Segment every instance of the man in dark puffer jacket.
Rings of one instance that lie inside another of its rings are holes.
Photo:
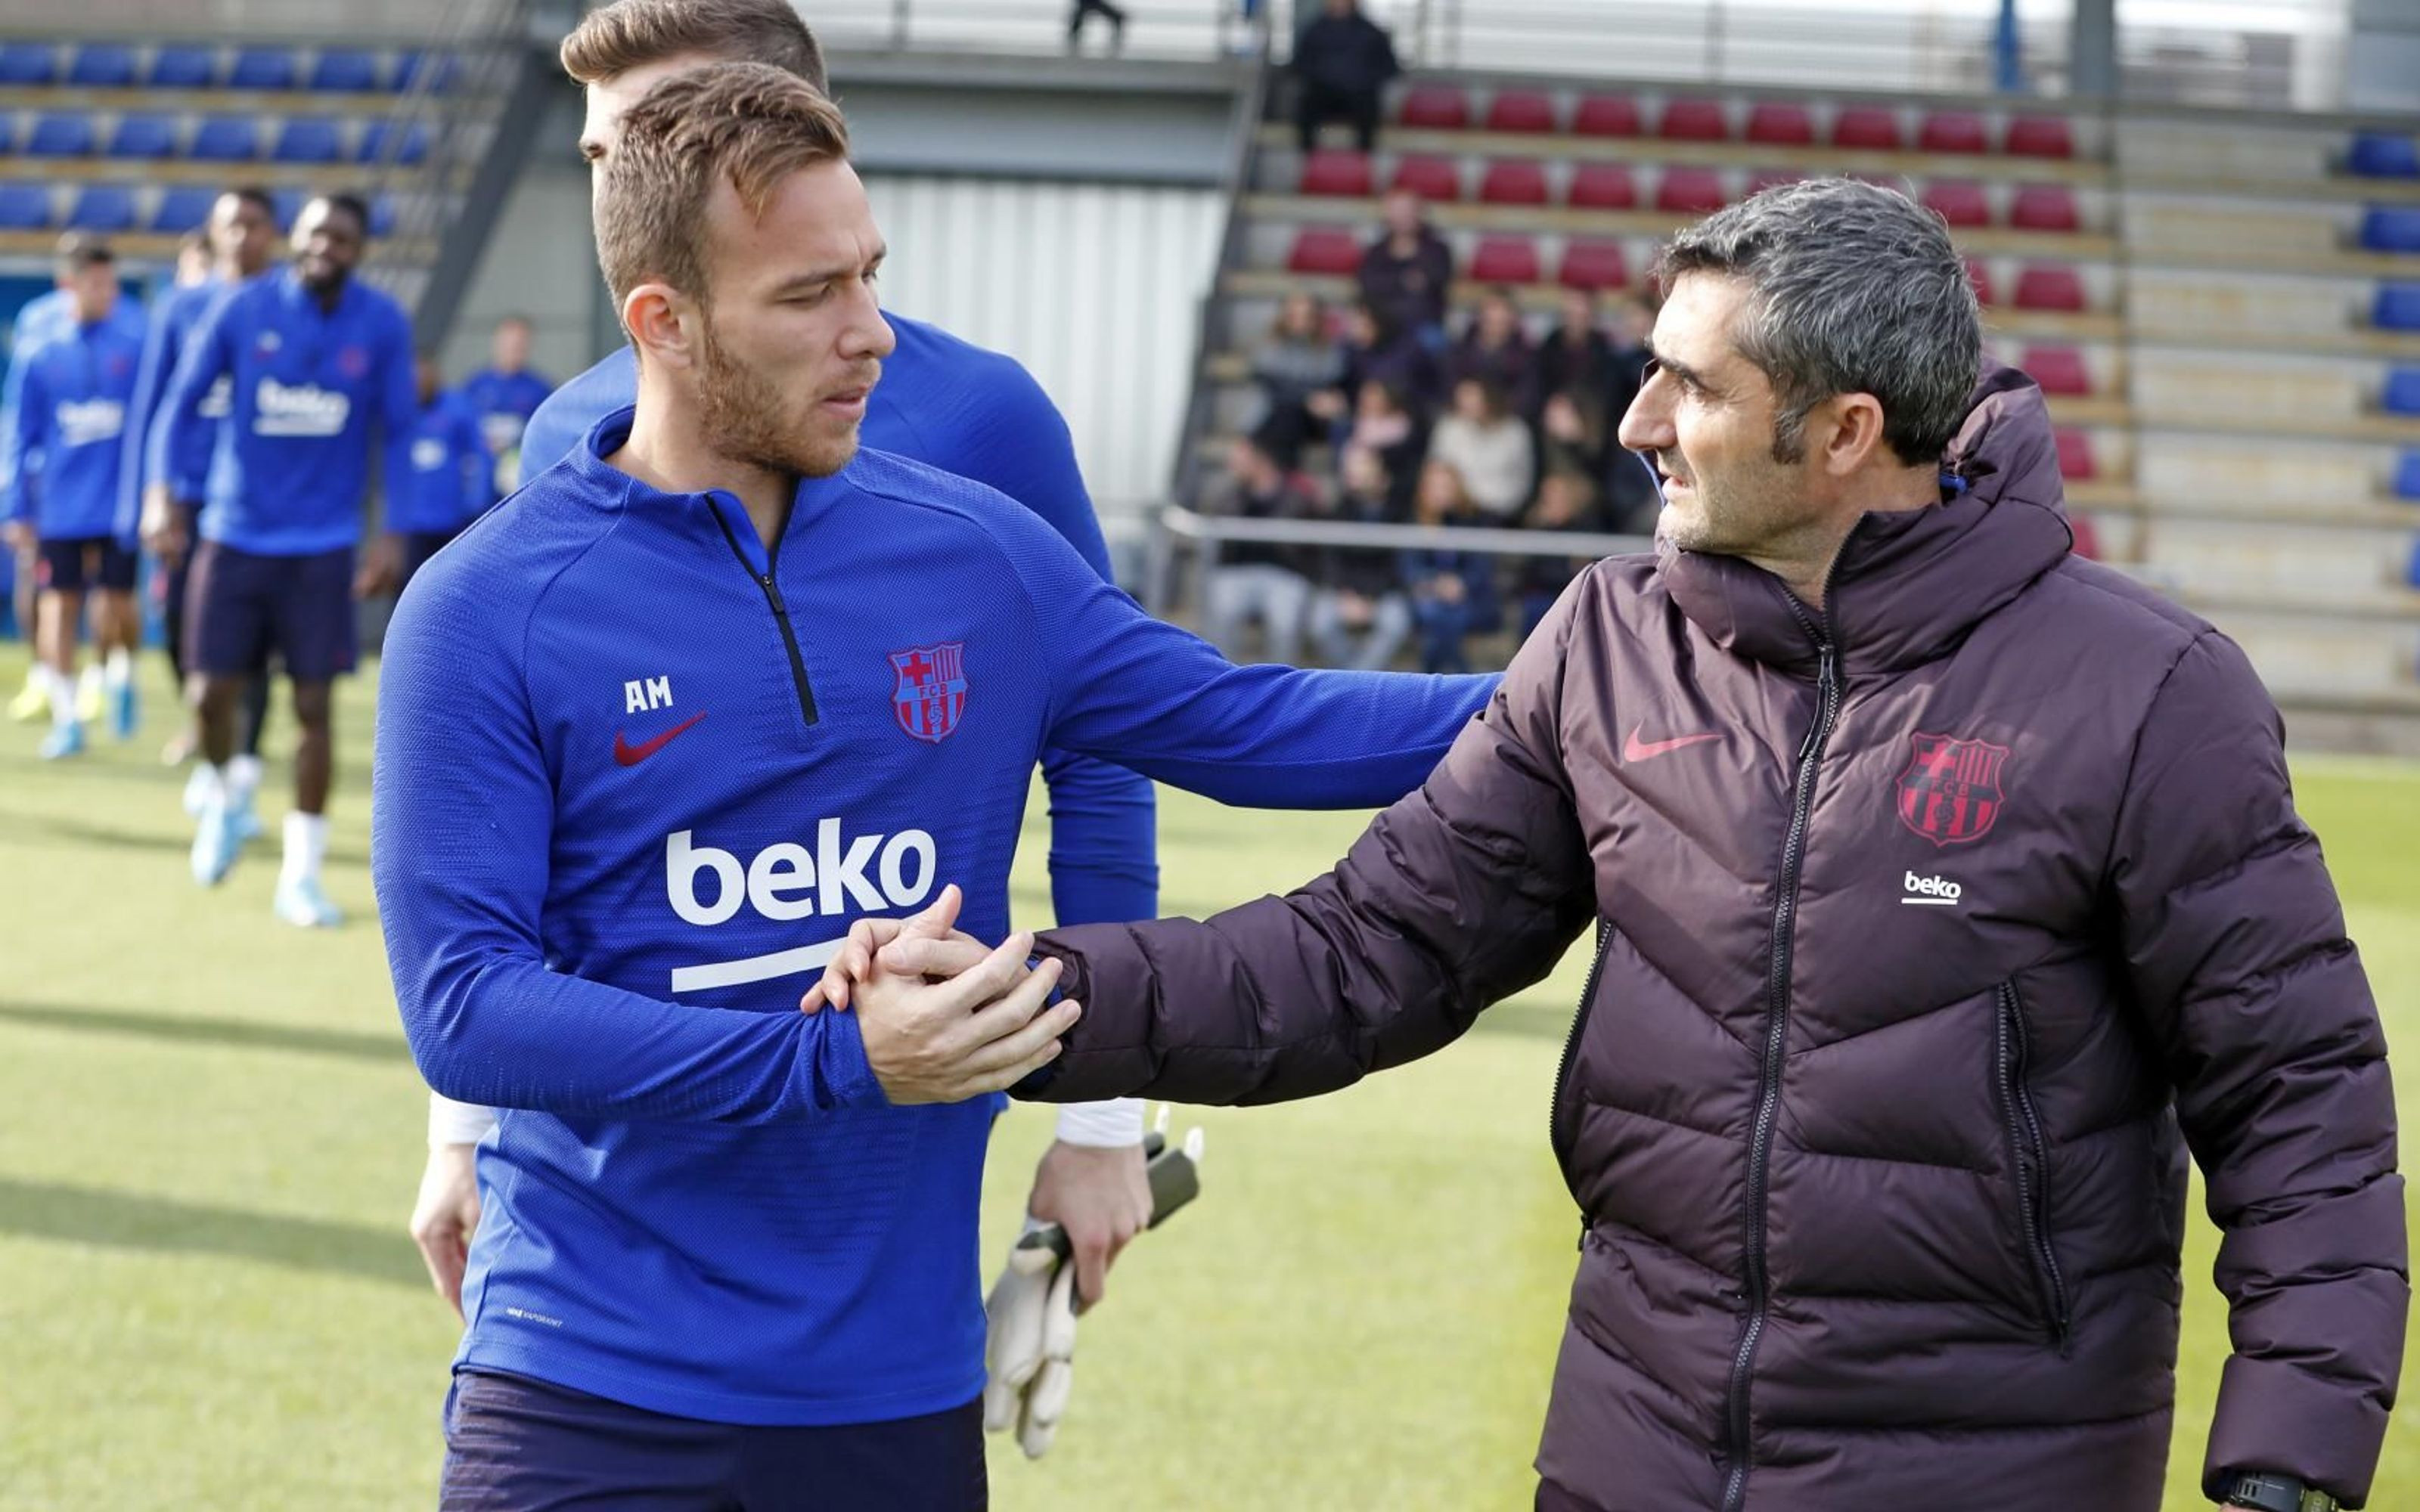
[[[1944,228],[1896,193],[1838,180],[1771,190],[1683,234],[1668,253],[1654,368],[1621,431],[1667,477],[1661,555],[1604,561],[1580,578],[1519,653],[1498,695],[1420,791],[1382,814],[1331,875],[1206,920],[1075,928],[1044,937],[1086,1012],[1027,1095],[1250,1103],[1314,1095],[1448,1044],[1487,1003],[1532,983],[1593,923],[1598,951],[1556,1088],[1552,1139],[1584,1216],[1580,1259],[1539,1460],[1541,1508],[1751,1512],[2156,1512],[2171,1433],[2187,1149],[2204,1169],[2233,1334],[2202,1477],[2211,1498],[2255,1506],[2363,1504],[2393,1401],[2409,1292],[2394,1113],[2380,1025],[2315,839],[2293,811],[2276,711],[2238,648],[2210,626],[2118,573],[2071,557],[2044,403],[2021,373],[1979,370],[1978,309]],[[908,940],[886,966],[945,965],[963,943]],[[856,992],[915,990],[878,975]]]

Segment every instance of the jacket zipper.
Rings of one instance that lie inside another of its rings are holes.
[[[759,585],[781,633],[804,722],[811,728],[818,723],[819,715],[796,633],[773,569],[777,563],[777,550],[768,546],[767,554],[768,569],[760,573],[754,567],[719,506],[710,506],[730,548],[745,572]]]
[[[2021,1002],[2012,982],[1997,988],[1997,1059],[2010,1136],[2021,1225],[2054,1347],[2064,1350],[2071,1323],[2068,1295],[2048,1235],[2048,1150],[2037,1110],[2025,1084],[2025,1035]],[[2040,1180],[2028,1180],[2028,1156]]]
[[[1802,623],[1816,640],[1819,655],[1818,714],[1798,753],[1792,816],[1786,838],[1773,925],[1773,960],[1768,984],[1768,1024],[1761,1089],[1751,1140],[1745,1214],[1746,1240],[1744,1255],[1748,1315],[1734,1358],[1727,1396],[1731,1462],[1723,1501],[1724,1512],[1741,1512],[1750,1459],[1749,1390],[1753,1360],[1768,1317],[1769,1292],[1766,1259],[1766,1206],[1770,1161],[1788,1028],[1794,916],[1817,769],[1838,710],[1840,696],[1836,647],[1826,626],[1812,625],[1792,598]]]
[[[1570,1150],[1564,1147],[1558,1125],[1558,1116],[1581,1035],[1589,1018],[1611,937],[1610,925],[1601,917],[1597,923],[1597,939],[1593,960],[1584,983],[1572,1026],[1563,1043],[1550,1098],[1550,1147],[1554,1149],[1568,1179]],[[1590,1222],[1587,1214],[1582,1211],[1580,1242],[1583,1248]]]

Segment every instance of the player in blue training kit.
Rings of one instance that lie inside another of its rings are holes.
[[[98,648],[103,661],[114,735],[131,739],[136,716],[132,657],[140,639],[133,519],[119,508],[122,434],[142,346],[139,325],[116,317],[120,295],[114,255],[105,243],[85,238],[64,249],[58,274],[70,299],[72,323],[23,359],[10,431],[16,465],[9,486],[0,492],[0,519],[14,545],[31,541],[38,554],[38,650],[48,677],[53,727],[40,750],[45,760],[75,756],[85,749],[76,680],[77,649],[87,593],[97,596]]]
[[[533,333],[529,320],[514,315],[498,321],[491,339],[492,365],[469,377],[459,390],[481,427],[489,462],[489,484],[505,491],[539,469],[527,469],[518,458],[526,424],[553,391],[552,381],[528,365]]]
[[[421,567],[494,501],[489,454],[476,413],[459,392],[442,389],[436,359],[425,353],[415,360],[415,378],[419,408],[411,439],[411,490],[387,506],[385,527],[403,540],[396,592],[400,593]]]
[[[914,1025],[794,1007],[855,918],[914,909],[962,877],[966,928],[1007,930],[1007,872],[1034,763],[1047,745],[1122,762],[1229,802],[1314,807],[1386,802],[1418,785],[1494,683],[1232,666],[1202,640],[1145,615],[1027,509],[985,486],[854,444],[870,386],[893,342],[871,294],[880,246],[830,102],[777,69],[733,63],[681,73],[631,111],[598,192],[597,224],[690,239],[711,301],[654,273],[676,254],[605,235],[607,271],[644,358],[640,398],[429,563],[398,607],[381,685],[372,860],[399,1005],[421,1070],[442,1093],[507,1109],[478,1155],[487,1212],[471,1256],[443,1504],[535,1508],[647,1492],[662,1507],[969,1508],[982,1504],[983,1339],[974,1242],[983,1153],[1002,1088],[1039,1061],[1070,1011]],[[753,220],[721,175],[737,136],[795,166],[766,184]]]
[[[197,429],[216,430],[188,597],[188,650],[198,677],[204,762],[209,765],[191,860],[196,881],[215,886],[238,857],[250,796],[224,779],[234,747],[234,711],[244,683],[273,649],[292,680],[299,726],[295,808],[285,823],[285,859],[272,903],[280,918],[307,927],[341,921],[319,879],[333,767],[333,681],[355,664],[354,597],[391,583],[400,548],[392,535],[380,539],[356,582],[355,549],[361,540],[371,453],[383,451],[387,498],[409,494],[411,434],[418,411],[409,320],[393,299],[351,277],[366,244],[367,211],[349,195],[313,199],[295,222],[293,265],[241,285],[209,310],[176,368],[151,441],[151,467],[164,476]],[[204,398],[224,376],[231,380],[231,411],[223,422],[203,416]]]

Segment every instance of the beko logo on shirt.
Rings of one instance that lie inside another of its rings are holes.
[[[430,438],[414,440],[411,449],[411,461],[414,469],[421,471],[438,471],[447,464],[448,449],[442,440]]]
[[[814,848],[785,841],[768,845],[748,860],[725,849],[696,843],[693,830],[674,831],[666,840],[666,889],[673,911],[687,923],[708,928],[729,922],[746,906],[770,920],[794,921],[818,915],[834,918],[847,911],[878,912],[916,907],[934,892],[939,876],[935,837],[922,829],[848,837],[839,818],[826,818],[816,824]],[[675,995],[820,970],[835,954],[841,941],[837,938],[761,956],[676,967],[670,974]]]
[[[310,383],[289,386],[267,377],[260,379],[256,392],[256,410],[255,434],[265,437],[324,438],[336,436],[344,430],[349,416],[350,398],[343,393],[325,390]]]
[[[55,408],[55,419],[63,445],[80,447],[117,437],[123,430],[125,408],[121,402],[110,398],[60,402]]]

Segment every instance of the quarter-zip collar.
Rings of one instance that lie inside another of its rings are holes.
[[[752,569],[760,574],[773,569],[770,557],[739,499],[724,490],[665,493],[604,460],[626,444],[634,422],[635,405],[613,412],[597,423],[566,460],[590,486],[582,491],[589,497],[613,501],[617,506],[639,515],[678,523],[682,532],[698,531],[719,545],[723,534],[717,514],[730,523],[733,539]],[[795,487],[790,517],[780,541],[785,550],[804,528],[850,491],[852,465],[826,477],[801,477]]]

